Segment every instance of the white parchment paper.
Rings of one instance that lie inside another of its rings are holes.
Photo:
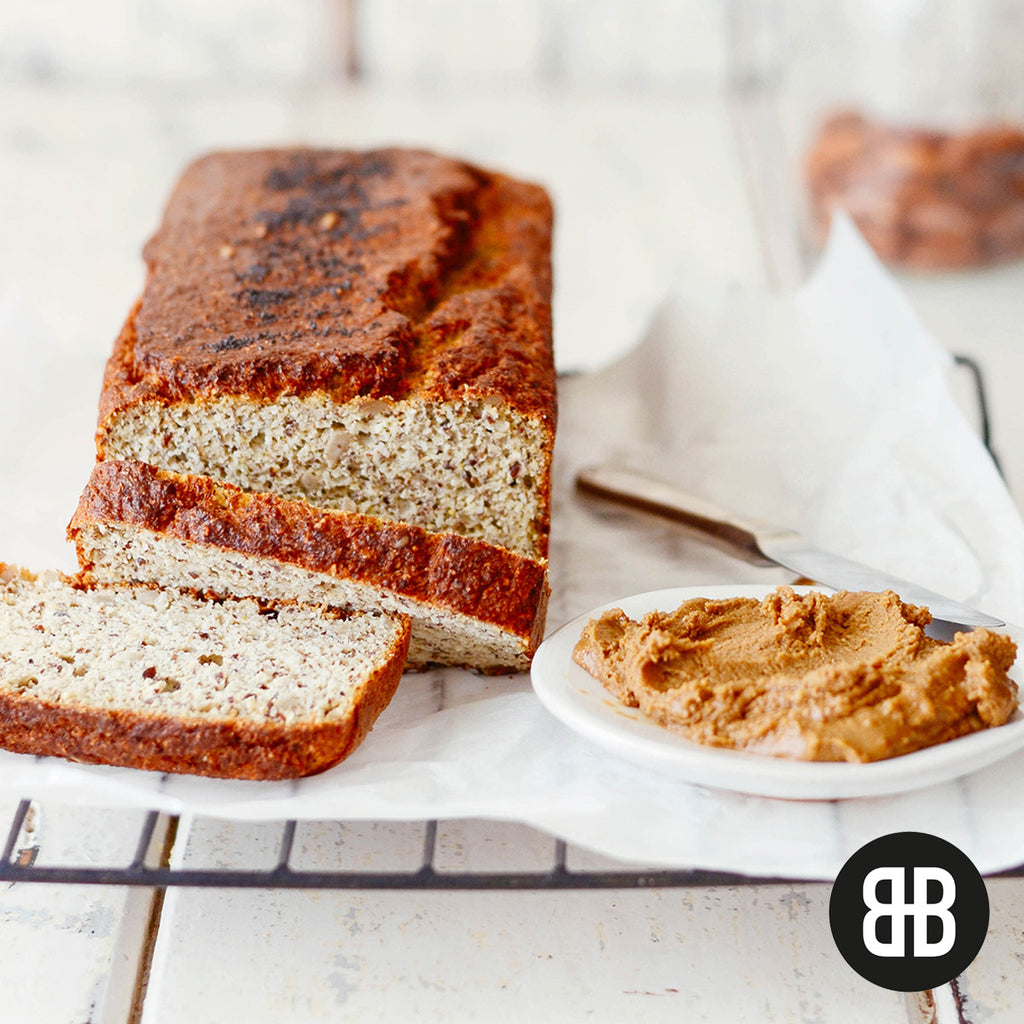
[[[821,543],[1019,623],[1024,622],[1024,526],[986,450],[951,396],[952,359],[922,329],[897,289],[848,225],[840,224],[817,273],[801,291],[781,298],[735,291],[721,282],[684,281],[638,348],[612,367],[563,380],[557,461],[549,631],[597,604],[665,586],[786,581],[784,570],[753,570],[659,522],[578,498],[571,483],[582,464],[622,453],[722,504],[797,527]],[[653,865],[720,869],[767,876],[831,878],[852,851],[877,835],[905,828],[934,832],[961,846],[984,872],[1024,862],[1024,752],[955,782],[889,798],[794,803],[694,787],[619,760],[564,728],[539,705],[526,676],[487,679],[452,670],[406,676],[394,701],[357,753],[331,772],[294,783],[229,782],[79,765],[0,752],[0,792],[58,798],[90,805],[132,805],[238,818],[413,819],[469,816],[523,821],[609,855]],[[0,407],[0,558],[33,568],[75,568],[63,531],[89,473],[102,357],[53,352],[14,293],[0,300],[0,339],[9,373]]]

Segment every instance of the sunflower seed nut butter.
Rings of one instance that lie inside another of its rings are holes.
[[[1017,687],[1007,674],[1017,655],[1014,640],[984,628],[958,634],[947,644],[924,634],[931,617],[927,609],[905,604],[892,592],[799,593],[783,586],[764,598],[692,599],[672,612],[653,611],[636,622],[616,608],[589,622],[575,647],[573,659],[621,701],[671,731],[701,744],[799,760],[869,762],[898,756],[1007,722],[1017,706]]]

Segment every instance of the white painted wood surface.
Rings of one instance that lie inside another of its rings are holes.
[[[215,1021],[420,1020],[673,1020],[847,1024],[905,1020],[902,998],[862,983],[839,959],[827,929],[827,885],[619,893],[337,893],[171,890],[164,901],[147,991],[136,1000],[135,975],[142,958],[150,894],[107,888],[22,885],[0,890],[0,982],[5,1020],[31,1016],[39,1024],[127,1021],[134,1001],[144,1024]],[[10,88],[0,94],[0,217],[8,242],[0,251],[0,286],[14,281],[57,356],[99,366],[142,279],[137,252],[183,160],[204,147],[302,140],[361,145],[383,140],[421,143],[457,152],[548,182],[558,202],[558,328],[570,346],[593,342],[611,347],[636,334],[664,289],[690,266],[754,282],[763,276],[759,242],[727,105],[713,95],[645,100],[347,93],[199,94],[44,91]],[[989,384],[996,443],[1017,498],[1024,495],[1024,417],[1016,391],[1024,358],[1019,332],[1024,267],[981,274],[906,281],[912,299],[943,342],[980,359]],[[1019,936],[1024,922],[1024,882],[993,881],[990,939],[963,982],[978,1022],[1009,1024],[1020,1020],[1024,979]],[[357,864],[403,868],[421,855],[418,826],[348,827],[326,823],[299,827],[296,866],[334,866],[342,855]],[[469,822],[442,826],[438,866],[516,868],[543,865],[550,841],[517,826]],[[47,856],[101,858],[134,843],[139,819],[56,806],[43,808]],[[274,860],[277,827],[183,821],[174,857],[191,866]],[[619,284],[612,290],[579,273],[576,254],[610,236],[621,239],[602,270]]]
[[[3,990],[1,1019],[100,1024],[122,1024],[129,1019],[139,977],[140,955],[150,928],[154,891],[115,886],[18,884],[0,886],[0,986]],[[143,813],[125,813],[67,806],[55,801],[31,807],[14,852],[14,859],[31,857],[38,866],[129,864],[133,856]],[[0,802],[0,821],[11,822],[17,801],[4,800]]]
[[[827,921],[827,886],[692,890],[510,893],[174,891],[167,896],[143,1024],[188,1020],[200,1024],[222,1020],[226,1011],[258,1024],[282,1020],[435,1021],[730,1021],[737,1022],[841,1020],[854,1024],[901,1020],[902,997],[874,988],[848,970],[831,943]],[[551,839],[516,826],[466,822],[441,825],[438,868],[539,868],[550,863]],[[325,868],[337,865],[340,852],[371,858],[383,835],[347,829],[344,852],[335,825],[308,827],[306,864]],[[208,862],[239,841],[237,829],[199,820],[190,828],[184,863]],[[385,846],[404,847],[414,864],[420,841],[402,826]],[[228,973],[241,968],[247,984],[236,985]]]

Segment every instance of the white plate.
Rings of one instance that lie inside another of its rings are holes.
[[[674,611],[683,601],[699,597],[720,598],[735,596],[762,598],[775,588],[762,586],[712,586],[668,589],[636,595],[593,610],[572,620],[545,640],[534,657],[531,673],[534,690],[544,705],[568,727],[627,760],[671,774],[684,781],[751,794],[794,799],[827,799],[892,794],[946,781],[986,766],[1024,746],[1024,715],[1018,710],[1007,724],[895,758],[864,764],[802,762],[703,746],[676,735],[644,718],[638,710],[621,705],[598,681],[572,661],[572,651],[587,621],[616,606],[635,619],[653,610]],[[1000,631],[1012,636],[1024,657],[1024,631],[1008,625]],[[1020,684],[1022,671],[1018,662],[1010,675]]]

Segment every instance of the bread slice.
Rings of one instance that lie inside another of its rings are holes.
[[[246,779],[281,779],[318,773],[340,762],[356,748],[393,695],[400,679],[408,642],[408,621],[383,614],[344,615],[340,612],[294,605],[266,611],[254,600],[214,602],[157,589],[122,587],[81,587],[55,574],[37,576],[0,563],[0,746],[13,751],[160,771]]]
[[[486,541],[532,558],[547,556],[556,396],[551,319],[551,204],[543,188],[441,156],[402,148],[357,152],[308,148],[212,153],[188,166],[169,200],[161,225],[144,250],[148,273],[144,291],[118,338],[105,376],[97,438],[100,459],[138,459],[179,473],[209,476],[241,487]]]
[[[251,596],[270,601],[295,600],[310,604],[381,610],[411,618],[410,668],[434,664],[463,666],[487,673],[525,670],[542,637],[548,592],[547,564],[477,540],[344,512],[325,510],[272,494],[255,494],[203,477],[177,475],[136,461],[97,462],[69,528],[85,577],[97,583],[154,583],[215,596]]]

